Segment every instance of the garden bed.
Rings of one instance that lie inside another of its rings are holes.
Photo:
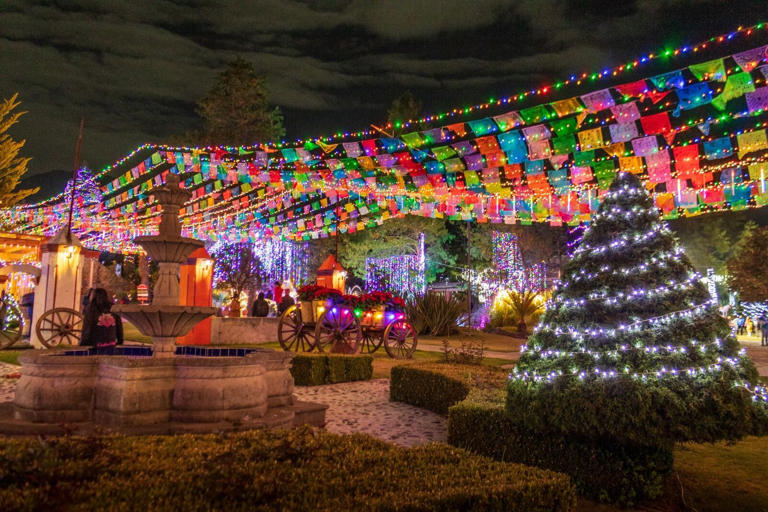
[[[368,355],[315,354],[297,354],[293,359],[290,371],[294,379],[294,384],[298,386],[311,386],[365,380],[370,380],[373,372],[373,357]]]
[[[447,414],[449,407],[465,399],[471,389],[495,389],[503,386],[507,378],[507,372],[496,368],[478,365],[463,365],[440,363],[425,363],[392,367],[390,385],[390,399],[424,408],[443,415]]]
[[[110,509],[115,510],[461,510],[568,511],[575,505],[575,492],[568,476],[521,465],[498,462],[438,443],[413,449],[398,448],[364,435],[339,436],[303,428],[290,431],[259,431],[226,435],[201,435],[91,438],[60,438],[49,440],[20,440],[0,439],[0,501],[10,510]]]

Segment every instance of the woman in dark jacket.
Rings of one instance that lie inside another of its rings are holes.
[[[112,304],[106,291],[102,288],[97,288],[91,291],[91,299],[84,311],[83,328],[81,340],[81,345],[95,347],[97,352],[108,353],[113,352],[115,345],[123,345],[123,330],[121,318],[110,311]]]
[[[254,302],[252,306],[252,317],[266,317],[269,313],[270,308],[264,297],[264,293],[260,292],[257,298]]]

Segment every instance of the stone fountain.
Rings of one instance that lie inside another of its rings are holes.
[[[153,289],[152,305],[143,305],[131,304],[114,306],[113,311],[129,320],[141,333],[152,337],[154,357],[170,357],[174,355],[176,338],[185,335],[199,322],[215,313],[215,307],[180,306],[179,270],[181,265],[194,250],[204,246],[203,242],[190,238],[182,237],[178,214],[181,207],[192,194],[188,191],[179,187],[179,175],[168,173],[165,186],[155,188],[152,192],[162,209],[158,235],[137,237],[133,241],[142,247],[151,259],[158,263],[159,273],[157,281]]]
[[[139,331],[153,338],[153,356],[98,355],[87,350],[21,355],[22,372],[13,403],[0,403],[0,433],[28,435],[35,434],[88,433],[103,427],[126,433],[210,432],[265,427],[287,427],[301,424],[324,425],[326,405],[296,401],[293,396],[293,379],[290,373],[291,353],[259,348],[241,357],[220,356],[224,349],[205,350],[209,357],[176,356],[175,338],[186,334],[200,321],[216,312],[214,307],[180,306],[179,267],[193,251],[204,244],[199,240],[182,237],[178,214],[180,208],[189,197],[189,192],[180,188],[178,175],[168,173],[167,184],[152,191],[162,208],[159,235],[134,238],[159,265],[160,272],[150,305],[117,305],[111,310],[129,320]]]

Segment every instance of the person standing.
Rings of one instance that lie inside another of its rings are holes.
[[[760,318],[761,342],[761,346],[768,346],[768,319],[765,315]]]
[[[251,316],[256,317],[266,317],[269,313],[270,309],[268,304],[265,299],[263,292],[259,292],[257,299],[254,302],[252,306]]]
[[[84,311],[83,326],[80,345],[84,346],[95,347],[97,352],[109,354],[113,352],[115,345],[123,345],[123,328],[121,318],[117,315],[111,312],[112,303],[106,291],[102,288],[94,288],[90,294],[90,300]]]
[[[279,281],[275,281],[273,289],[273,299],[276,303],[280,304],[282,300],[283,293],[283,289],[280,282]]]

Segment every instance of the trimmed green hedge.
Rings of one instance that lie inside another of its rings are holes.
[[[664,478],[672,469],[673,459],[672,444],[657,446],[647,446],[616,442],[609,439],[589,439],[565,433],[521,428],[518,422],[505,409],[503,388],[491,393],[473,391],[467,399],[450,408],[448,423],[448,443],[501,461],[511,461],[559,471],[570,475],[581,494],[597,500],[630,505],[644,499],[661,495]]]
[[[318,354],[319,355],[299,354],[294,357],[291,370],[295,385],[308,386],[363,380],[370,380],[373,372],[373,356],[366,355]]]
[[[205,435],[32,439],[0,439],[0,501],[6,510],[232,510],[336,511],[341,510],[414,511],[453,510],[566,511],[575,507],[575,489],[567,476],[550,471],[494,461],[446,445],[434,444],[410,449],[397,447],[364,435],[339,436],[307,428],[285,431],[267,430],[221,435]]]
[[[472,387],[496,387],[506,381],[506,372],[496,369],[482,366],[433,363],[397,366],[392,368],[390,379],[390,400],[402,402],[430,410],[439,414],[447,415],[449,407],[465,399]]]

